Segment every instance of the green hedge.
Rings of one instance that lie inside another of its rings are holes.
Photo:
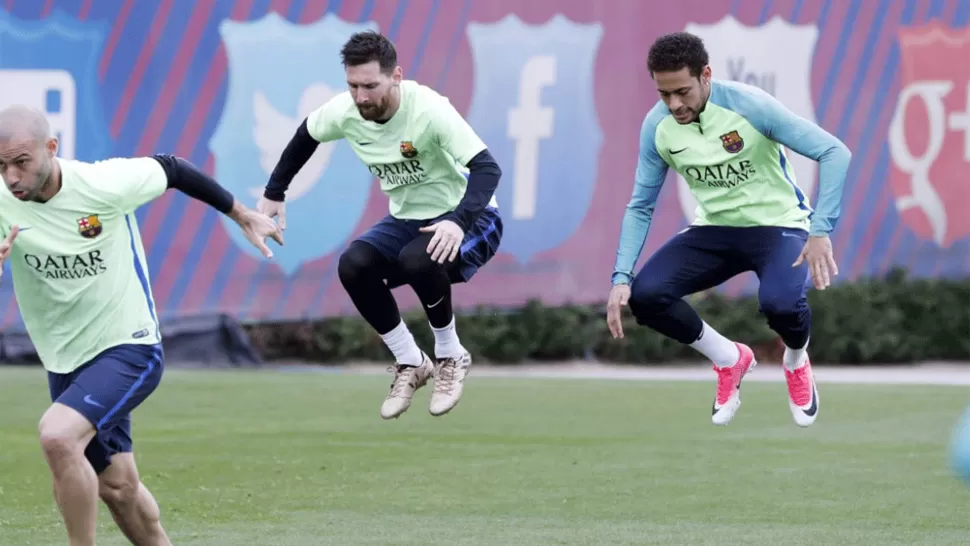
[[[897,270],[885,277],[841,284],[823,291],[811,291],[809,299],[814,314],[811,355],[816,362],[864,364],[939,360],[970,361],[970,280],[910,279]],[[697,360],[696,352],[635,323],[626,309],[625,340],[613,340],[606,329],[604,304],[548,308],[534,301],[516,309],[479,308],[456,318],[462,342],[477,359],[505,365],[526,361],[551,361],[583,359],[644,364],[662,363],[680,359]],[[335,363],[351,360],[387,361],[390,355],[378,337],[362,319],[356,317],[327,319],[316,322],[247,325],[253,344],[268,359],[291,359]],[[767,326],[754,297],[727,300],[712,292],[692,297],[690,301],[704,319],[727,336],[752,345],[761,358],[780,359],[781,341]],[[422,310],[407,313],[405,319],[421,346],[432,351],[433,339]]]

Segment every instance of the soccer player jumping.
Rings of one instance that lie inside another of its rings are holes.
[[[851,157],[846,146],[827,131],[793,113],[763,90],[746,84],[713,79],[706,49],[700,37],[681,32],[659,37],[648,52],[648,68],[662,98],[645,117],[641,128],[639,157],[632,197],[624,213],[608,305],[608,325],[614,338],[622,338],[621,308],[628,304],[638,323],[694,348],[713,361],[718,383],[711,418],[715,425],[728,425],[740,405],[740,381],[756,364],[751,348],[728,339],[706,324],[682,297],[716,286],[743,272],[753,271],[758,275],[760,309],[786,346],[783,359],[790,409],[797,425],[810,426],[818,415],[818,394],[807,351],[812,317],[806,296],[810,276],[817,289],[825,289],[837,272],[829,236],[840,214],[843,187]],[[661,247],[634,277],[633,271],[645,241],[656,202],[670,166],[684,177],[698,203],[696,221]],[[820,163],[818,206],[814,212],[798,185],[783,146]]]
[[[502,221],[493,196],[502,172],[480,138],[444,96],[411,80],[403,80],[394,45],[385,36],[369,31],[352,35],[341,51],[349,89],[331,99],[304,119],[282,154],[256,208],[285,225],[284,195],[289,184],[320,144],[344,138],[377,179],[383,192],[389,197],[391,213],[350,244],[339,258],[338,273],[341,283],[364,319],[378,332],[396,360],[393,383],[380,411],[385,420],[398,417],[410,407],[413,394],[433,377],[434,385],[428,412],[439,417],[457,405],[472,358],[457,337],[452,307],[451,284],[468,281],[496,252],[502,236]],[[435,338],[435,363],[420,349],[402,319],[391,289],[409,284],[422,303]]]
[[[273,219],[245,207],[215,181],[184,160],[166,155],[90,163],[56,158],[58,144],[42,111],[15,105],[0,111],[0,170],[6,189],[0,191],[0,273],[5,260],[10,260],[15,294],[26,329],[47,372],[52,404],[39,421],[40,444],[53,478],[54,493],[72,546],[94,546],[99,496],[108,506],[118,526],[134,545],[170,545],[161,524],[158,504],[139,478],[132,449],[130,413],[156,389],[164,372],[161,338],[143,250],[134,211],[172,187],[229,215],[239,224],[249,241],[271,258],[265,239],[270,236],[282,245],[282,235]]]

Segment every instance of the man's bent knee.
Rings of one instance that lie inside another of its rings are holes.
[[[760,305],[761,311],[764,315],[770,328],[779,334],[787,347],[796,348],[804,347],[809,338],[811,326],[811,311],[805,298],[796,300],[777,298],[779,299],[762,298]]]
[[[377,264],[380,258],[379,251],[367,243],[360,241],[354,241],[340,256],[338,260],[338,277],[345,284],[368,274]]]
[[[117,510],[124,510],[136,504],[139,495],[140,481],[136,476],[134,479],[112,480],[106,480],[102,477],[99,482],[99,496],[108,505]]]
[[[759,301],[759,306],[761,311],[765,316],[770,317],[797,316],[804,313],[808,306],[807,299],[803,297],[794,298],[778,295],[780,296],[762,296]]]
[[[672,304],[678,299],[668,286],[642,277],[637,277],[634,281],[631,287],[631,293],[629,304],[630,308],[634,315],[639,318],[643,314],[664,310]]]
[[[398,256],[398,263],[401,270],[408,278],[413,278],[441,271],[443,270],[443,266],[433,260],[427,251],[427,247],[431,238],[428,234],[417,239],[405,247]]]
[[[99,477],[99,496],[106,503],[113,507],[122,508],[132,505],[137,501],[140,485],[140,479],[134,463],[133,453],[120,453],[112,456],[110,465]]]
[[[95,429],[88,419],[72,408],[55,402],[43,415],[38,426],[40,443],[45,455],[48,460],[57,460],[71,455],[78,452],[83,452],[85,446],[89,443],[96,433]]]
[[[117,509],[121,509],[132,506],[136,503],[138,496],[140,484],[139,480],[136,479],[132,481],[106,482],[102,480],[99,484],[99,496],[105,503]]]

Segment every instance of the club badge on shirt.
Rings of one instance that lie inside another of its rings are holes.
[[[400,150],[403,157],[408,158],[413,158],[417,156],[418,152],[411,141],[402,141],[400,145]]]
[[[102,233],[103,226],[97,214],[82,217],[77,220],[79,233],[86,238],[94,238]]]
[[[737,130],[733,130],[728,133],[721,135],[722,144],[725,150],[730,153],[738,153],[744,148],[744,141]]]

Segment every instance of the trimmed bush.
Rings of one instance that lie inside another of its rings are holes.
[[[970,361],[970,280],[910,279],[898,270],[884,277],[840,284],[823,291],[811,291],[809,298],[813,313],[811,356],[816,362],[854,364],[897,363],[931,360]],[[658,364],[680,359],[697,360],[696,352],[635,323],[626,309],[623,340],[612,340],[605,324],[605,304],[550,307],[531,301],[516,309],[482,307],[459,314],[457,321],[462,343],[476,358],[496,364],[577,359],[589,359],[636,364]],[[291,359],[332,363],[354,360],[389,361],[389,352],[368,325],[358,317],[339,317],[312,322],[261,324],[247,326],[255,347],[268,359]],[[704,319],[727,336],[752,345],[762,358],[779,359],[782,347],[777,335],[768,328],[754,297],[727,299],[714,292],[692,296],[690,301]],[[405,319],[421,346],[432,351],[433,338],[421,309],[407,313]]]

